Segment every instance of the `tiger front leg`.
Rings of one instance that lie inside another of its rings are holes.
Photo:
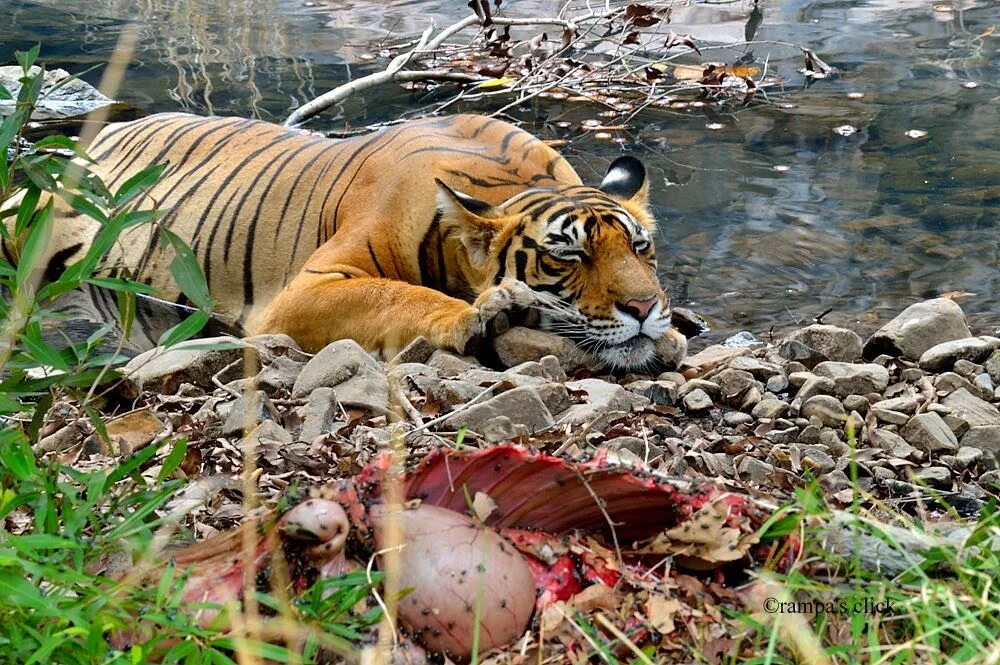
[[[426,287],[393,280],[350,276],[344,272],[318,273],[303,271],[280,293],[251,327],[257,333],[286,333],[308,351],[316,352],[331,342],[341,339],[353,339],[368,350],[381,352],[384,357],[390,357],[421,335],[437,346],[465,354],[471,340],[503,327],[503,317],[512,310],[529,306],[532,301],[530,289],[524,283],[509,281],[486,290],[471,304]]]

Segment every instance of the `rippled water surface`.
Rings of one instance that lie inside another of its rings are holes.
[[[624,150],[642,157],[651,171],[654,201],[660,220],[660,266],[676,300],[707,316],[720,337],[744,328],[760,335],[789,328],[831,309],[824,320],[869,331],[911,302],[946,292],[963,292],[962,305],[980,327],[1000,327],[997,212],[1000,201],[1000,132],[996,22],[1000,21],[1000,4],[983,0],[835,0],[760,0],[757,43],[715,51],[709,58],[732,61],[750,52],[786,82],[770,93],[770,102],[736,110],[649,111],[635,118],[619,145],[555,123],[593,118],[598,109],[545,99],[513,112],[539,135],[568,140],[562,148],[585,179],[597,180],[613,157]],[[0,0],[0,65],[13,60],[13,51],[42,41],[49,65],[76,71],[107,60],[124,25],[140,25],[140,47],[119,97],[139,115],[166,110],[241,114],[277,120],[314,95],[385,64],[367,59],[383,41],[419,34],[433,18],[441,26],[468,12],[464,0],[328,1],[241,0],[230,2],[182,0],[32,2]],[[685,4],[674,9],[668,29],[693,35],[699,44],[742,42],[753,3]],[[428,104],[427,97],[392,87],[371,91],[326,114],[315,126],[333,130],[380,121]],[[802,55],[791,43],[808,46],[839,71],[836,76],[808,84],[800,72]],[[556,14],[559,2],[518,0],[516,15]],[[846,124],[857,130],[848,136],[834,130]]]

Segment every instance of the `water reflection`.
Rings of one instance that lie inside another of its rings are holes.
[[[806,44],[839,70],[839,76],[808,84],[799,71],[803,57],[795,48],[768,43],[735,46],[710,56],[731,61],[750,54],[787,82],[768,104],[735,111],[646,112],[633,121],[625,149],[643,157],[651,169],[660,230],[661,268],[676,298],[707,316],[721,336],[745,327],[757,334],[787,329],[833,307],[824,320],[870,330],[915,300],[950,291],[974,293],[961,302],[979,326],[1000,326],[996,231],[1000,184],[996,37],[992,32],[996,3],[962,0],[933,4],[920,0],[778,0],[760,3],[754,31],[758,40]],[[419,33],[433,17],[440,26],[467,13],[465,1],[404,0],[400,2],[248,0],[220,3],[201,0],[0,1],[0,12],[11,18],[0,38],[0,56],[42,40],[53,64],[75,71],[107,58],[124,21],[143,25],[143,50],[129,72],[124,98],[144,113],[176,109],[280,118],[307,98],[379,65],[359,59],[388,37]],[[513,113],[541,135],[569,140],[563,149],[585,178],[595,182],[623,147],[574,129],[558,130],[556,121],[580,122],[595,115],[597,109],[537,100]],[[669,29],[706,41],[738,43],[747,34],[752,2],[700,3],[674,8]],[[393,117],[428,100],[419,94],[392,88],[367,93],[322,118],[329,129]],[[511,5],[517,15],[557,13],[561,3],[536,0]],[[833,131],[844,124],[858,129],[848,136]],[[927,136],[912,138],[909,130],[923,130]]]

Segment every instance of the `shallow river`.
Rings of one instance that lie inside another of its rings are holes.
[[[746,329],[759,336],[793,327],[829,310],[823,320],[869,332],[910,302],[948,292],[963,292],[960,302],[978,326],[1000,328],[1000,284],[998,238],[1000,187],[997,34],[1000,4],[983,0],[762,0],[757,8],[746,2],[677,3],[667,29],[693,36],[699,44],[741,42],[751,21],[759,42],[714,52],[709,59],[733,61],[750,51],[785,83],[769,93],[769,102],[709,114],[703,109],[645,111],[613,142],[579,130],[579,122],[596,116],[597,109],[548,99],[511,112],[542,137],[568,139],[562,149],[586,179],[597,179],[614,156],[625,150],[642,158],[650,169],[659,229],[660,267],[675,299],[709,318],[716,337]],[[133,116],[170,109],[248,115],[281,121],[297,105],[337,84],[385,66],[378,45],[418,34],[434,19],[441,26],[467,15],[464,0],[344,1],[313,2],[276,0],[61,0],[57,2],[0,1],[0,65],[13,62],[13,52],[41,41],[47,65],[75,72],[108,59],[124,26],[139,25],[140,42],[119,98],[132,105]],[[333,130],[380,121],[428,104],[428,97],[390,86],[370,91],[325,114],[310,126]],[[806,45],[837,70],[838,75],[806,84],[799,50],[776,42]],[[543,0],[518,0],[508,15],[555,15],[560,4]],[[569,120],[574,127],[561,130],[556,123]],[[84,77],[97,84],[99,71]],[[834,131],[847,124],[856,132]]]

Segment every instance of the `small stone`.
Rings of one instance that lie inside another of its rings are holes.
[[[800,412],[803,416],[808,418],[814,416],[818,418],[824,426],[836,428],[842,428],[847,418],[847,412],[839,400],[831,396],[825,395],[816,395],[803,402]]]
[[[973,427],[988,425],[1000,425],[1000,411],[991,404],[973,395],[967,390],[963,388],[953,392],[943,399],[941,404],[949,408],[954,416],[963,420]]]
[[[788,374],[788,378],[791,385],[797,388],[801,388],[809,380],[817,378],[816,375],[808,371],[796,371]]]
[[[799,428],[795,426],[791,426],[783,429],[772,429],[764,434],[764,438],[773,444],[789,444],[797,441],[799,433]]]
[[[746,456],[740,462],[737,468],[739,476],[759,486],[770,486],[772,482],[771,478],[775,470],[772,465],[752,457]]]
[[[752,385],[746,392],[739,406],[742,411],[746,411],[750,410],[760,402],[763,396],[758,385]]]
[[[972,383],[957,373],[948,371],[941,374],[934,378],[933,384],[939,395],[945,395],[960,389],[964,389],[970,392],[976,390]]]
[[[696,378],[687,381],[678,388],[678,398],[682,398],[695,389],[700,389],[714,399],[721,397],[721,388],[714,382]]]
[[[864,347],[863,354],[865,358],[873,358],[883,353],[895,356],[902,356],[912,359],[920,358],[923,353],[935,345],[943,342],[970,337],[971,333],[966,323],[964,313],[955,301],[945,298],[938,298],[911,305],[869,338]]]
[[[1000,385],[1000,353],[994,352],[984,362],[984,368],[996,385]]]
[[[956,415],[950,413],[948,414],[942,414],[942,418],[955,435],[959,440],[970,428],[969,423],[965,420],[956,416]]]
[[[687,380],[682,373],[672,371],[662,373],[657,376],[657,380],[671,382],[677,385],[678,387],[686,383]]]
[[[303,367],[303,363],[298,362],[287,356],[276,356],[269,364],[263,368],[256,378],[257,385],[266,392],[270,394],[282,389],[290,391]]]
[[[955,455],[956,470],[965,470],[979,463],[984,458],[985,454],[981,448],[962,445]]]
[[[727,368],[713,376],[713,382],[719,386],[723,400],[731,404],[738,404],[742,401],[742,397],[749,388],[756,385],[756,380],[752,374],[746,371]]]
[[[461,358],[449,352],[439,349],[432,353],[426,364],[436,370],[439,376],[447,378],[455,378],[460,376],[467,372],[474,367],[474,364],[467,359]]]
[[[814,445],[820,442],[821,427],[813,424],[809,424],[802,427],[799,437],[800,442],[807,444]]]
[[[329,434],[339,422],[340,427],[347,424],[343,421],[339,421],[343,413],[336,399],[335,391],[328,387],[321,387],[316,389],[310,394],[307,402],[302,411],[303,423],[298,439],[309,443],[321,435]]]
[[[458,412],[446,419],[443,424],[444,428],[454,431],[466,427],[474,432],[483,433],[488,422],[498,416],[507,416],[514,425],[523,424],[532,432],[544,429],[554,424],[554,419],[543,401],[533,387],[524,386],[510,390]]]
[[[934,466],[923,468],[916,471],[913,475],[914,478],[921,482],[938,489],[950,490],[952,487],[951,470],[946,467],[940,466]]]
[[[800,341],[790,339],[786,339],[779,344],[777,352],[781,357],[789,361],[795,361],[801,363],[810,369],[822,362],[829,360],[827,356],[813,349]]]
[[[981,365],[962,358],[956,360],[953,368],[955,372],[971,381],[976,375],[985,371],[984,367]]]
[[[547,378],[544,370],[539,362],[535,361],[526,361],[518,365],[508,369],[503,373],[510,375],[515,375],[530,376],[536,378]]]
[[[979,337],[969,337],[942,342],[928,349],[921,354],[919,361],[920,368],[926,371],[937,372],[951,370],[957,360],[962,359],[975,363],[985,361],[1000,345],[1000,338],[983,336]]]
[[[723,365],[730,360],[736,357],[751,354],[750,349],[745,347],[728,347],[721,345],[714,345],[682,360],[679,369],[683,374],[686,370],[697,370],[704,373]]]
[[[245,350],[250,345],[231,337],[216,337],[187,340],[169,348],[155,347],[132,358],[121,370],[126,380],[123,385],[128,396],[135,397],[144,391],[166,394],[174,394],[183,382],[206,388],[213,387],[212,377],[228,366],[243,360]],[[258,368],[254,367],[247,373],[244,368],[235,368],[236,375],[243,376],[256,374]]]
[[[483,391],[483,387],[475,383],[462,380],[447,379],[439,382],[437,388],[432,391],[432,395],[444,407],[446,411],[470,401]]]
[[[888,385],[889,377],[888,370],[883,366],[871,363],[863,364],[854,364],[830,361],[821,363],[814,368],[815,375],[833,380],[836,394],[841,397],[845,397],[851,394],[865,394],[871,392],[883,392]]]
[[[627,450],[634,454],[645,463],[649,463],[663,456],[664,452],[661,447],[641,438],[632,436],[620,436],[607,441],[600,447],[615,451]]]
[[[558,358],[553,355],[548,355],[543,357],[539,360],[539,364],[542,368],[546,376],[550,381],[561,382],[566,381],[567,376]]]
[[[696,388],[685,395],[683,399],[683,404],[686,410],[693,413],[697,413],[705,411],[712,408],[713,404],[712,398],[702,389]]]
[[[901,380],[909,383],[913,383],[920,380],[924,376],[924,372],[920,369],[915,367],[905,368],[900,372]]]
[[[817,448],[810,447],[802,451],[801,456],[801,463],[804,468],[810,471],[817,476],[828,473],[836,467],[836,463],[831,456]]]
[[[983,372],[974,376],[973,381],[974,386],[978,389],[978,394],[982,395],[986,394],[991,396],[995,394],[995,387],[993,382],[988,373]]]
[[[494,348],[501,362],[509,368],[527,361],[536,361],[545,356],[551,355],[558,358],[561,366],[568,372],[593,364],[593,358],[579,348],[568,338],[537,329],[517,326],[494,338]]]
[[[826,324],[814,324],[793,332],[785,338],[800,342],[832,361],[854,362],[862,358],[862,340],[856,333],[850,330]]]
[[[639,399],[648,404],[648,400],[631,393],[621,386],[598,379],[591,378],[566,383],[565,388],[574,391],[582,391],[587,393],[587,402],[591,405],[600,409],[609,410],[631,411]]]
[[[866,397],[859,395],[849,395],[843,399],[843,407],[849,411],[856,411],[862,414],[862,415],[867,413],[870,407],[868,399]]]
[[[839,432],[831,429],[824,429],[820,432],[819,439],[819,445],[825,446],[828,451],[833,455],[839,457],[850,453],[850,447],[841,438]]]
[[[943,451],[950,452],[957,451],[959,446],[956,436],[937,413],[928,412],[913,416],[902,429],[900,433],[907,443],[922,451],[929,453],[935,453]]]
[[[674,404],[677,398],[678,390],[678,385],[670,381],[656,381],[640,380],[624,385],[625,389],[646,398],[653,404],[661,406]]]
[[[342,404],[386,414],[389,408],[389,389],[388,380],[378,361],[353,340],[346,339],[333,342],[325,347],[306,364],[297,378],[292,391],[293,397],[303,397],[319,387],[331,387],[335,389],[338,401]]]
[[[762,362],[758,359],[752,356],[739,356],[730,361],[728,367],[731,369],[750,372],[757,380],[765,381],[774,376],[783,373],[781,368],[775,364]]]
[[[833,494],[853,487],[851,479],[842,471],[836,469],[826,474],[820,478],[821,485],[830,493]]]
[[[879,404],[871,408],[870,412],[875,418],[881,422],[898,425],[905,425],[911,416],[906,413],[889,409],[884,409]]]
[[[897,475],[895,471],[889,468],[883,467],[872,467],[873,476],[880,481],[893,480],[897,478]]]
[[[554,415],[563,413],[572,407],[572,401],[565,385],[555,382],[551,382],[533,387],[535,391],[549,410]]]
[[[238,446],[245,453],[255,450],[257,456],[261,457],[273,466],[278,466],[282,462],[281,451],[294,441],[292,435],[275,422],[270,420],[265,420],[246,435]]]
[[[388,362],[392,365],[397,365],[405,363],[426,363],[438,348],[423,336],[418,336],[405,347]]]
[[[836,384],[831,378],[815,376],[806,381],[801,387],[796,395],[797,398],[803,402],[813,396],[823,394],[830,394],[836,392]]]
[[[754,417],[748,414],[736,411],[732,411],[724,414],[722,420],[724,425],[735,428],[741,425],[749,424],[754,421]]]
[[[788,390],[790,384],[788,378],[783,374],[776,374],[768,379],[766,385],[767,391],[772,393],[779,394]]]
[[[483,427],[482,435],[488,443],[498,443],[508,441],[530,434],[528,427],[520,423],[515,424],[508,416],[500,415],[489,419]]]
[[[962,447],[979,450],[983,455],[983,464],[986,469],[1000,469],[1000,425],[985,425],[970,428],[964,435],[961,440]]]
[[[248,395],[237,398],[232,404],[222,430],[223,436],[234,436],[252,428],[266,420],[278,420],[279,416],[277,409],[264,391],[256,391]]]
[[[751,413],[754,418],[760,419],[764,418],[771,419],[782,417],[789,412],[789,404],[779,399],[765,397],[753,408]]]
[[[876,408],[900,412],[911,415],[915,413],[921,402],[920,398],[911,395],[896,398],[880,400],[874,403],[872,408]]]

